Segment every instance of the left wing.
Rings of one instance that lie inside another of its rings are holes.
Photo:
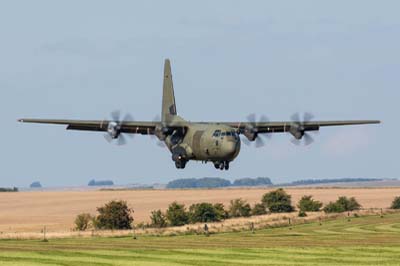
[[[68,130],[96,131],[107,131],[109,124],[115,121],[103,120],[63,120],[41,119],[20,119],[19,122],[30,123],[50,124],[61,125],[66,125]],[[151,135],[155,134],[156,127],[161,124],[158,122],[135,121],[124,121],[119,124],[120,128],[119,131],[122,133],[138,134],[147,135]]]
[[[334,126],[363,125],[368,124],[377,124],[382,123],[378,120],[347,120],[343,121],[310,121],[306,122],[298,121],[269,122],[240,122],[220,123],[223,124],[228,125],[234,128],[237,128],[240,133],[244,133],[248,129],[252,129],[258,133],[273,133],[292,132],[293,130],[310,131],[317,131],[321,128],[319,127]]]

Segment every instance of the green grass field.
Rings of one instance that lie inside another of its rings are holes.
[[[231,266],[236,265],[400,265],[400,213],[383,216],[372,216],[353,218],[349,221],[343,218],[333,221],[297,225],[291,228],[287,227],[261,230],[254,233],[248,232],[227,233],[212,235],[208,237],[202,235],[172,236],[166,237],[142,236],[135,240],[131,238],[88,238],[60,239],[43,242],[36,240],[0,240],[0,265],[74,265],[78,266],[85,265],[227,265]]]

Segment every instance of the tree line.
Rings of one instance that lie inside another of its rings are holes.
[[[222,203],[212,203],[204,202],[192,204],[188,207],[181,203],[176,202],[172,202],[165,211],[159,210],[153,210],[150,215],[150,223],[146,224],[142,223],[136,226],[141,227],[162,228],[170,226],[182,226],[187,224],[217,222],[232,218],[241,217],[246,217],[262,215],[273,213],[288,213],[293,212],[297,209],[292,205],[291,195],[287,194],[283,189],[278,189],[264,194],[259,202],[252,206],[245,200],[240,198],[232,200],[226,208]],[[75,220],[75,224],[76,230],[84,231],[90,228],[102,230],[132,229],[134,209],[129,208],[127,202],[123,201],[112,201],[97,209],[98,215],[93,216],[87,213],[83,213],[78,215]],[[349,197],[341,196],[335,202],[330,202],[324,206],[322,202],[316,200],[310,195],[304,195],[297,204],[298,216],[303,217],[307,216],[307,212],[317,212],[322,210],[326,213],[338,213],[359,210],[361,206],[354,197]],[[400,209],[400,197],[396,197],[392,202],[391,209]]]
[[[265,177],[251,178],[247,178],[237,179],[232,182],[226,179],[209,177],[204,177],[206,178],[202,178],[196,179],[197,178],[177,179],[169,182],[166,187],[170,189],[198,188],[215,188],[245,186],[271,186],[272,184],[271,180]]]

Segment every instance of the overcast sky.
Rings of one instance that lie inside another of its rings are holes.
[[[1,121],[0,156],[0,186],[27,186],[37,179],[45,186],[67,186],[87,184],[90,179],[113,179],[117,184],[167,182],[175,178],[210,177],[236,178],[266,176],[277,182],[309,178],[370,177],[398,178],[400,168],[399,163],[400,37],[400,1],[195,1],[132,1],[15,1],[0,2],[0,117]],[[245,147],[228,172],[216,171],[212,165],[190,162],[185,170],[176,170],[168,151],[160,148],[147,136],[137,136],[124,147],[111,145],[104,140],[102,133],[77,132],[67,131],[61,126],[20,124],[15,121],[22,117],[46,118],[95,119],[109,118],[109,113],[116,109],[131,113],[138,120],[151,120],[160,113],[161,103],[163,62],[164,58],[171,58],[178,113],[187,120],[245,120],[249,113],[265,114],[272,120],[288,120],[294,112],[311,111],[318,120],[346,119],[382,119],[383,125],[330,128],[323,128],[312,146],[294,147],[289,134],[275,134],[264,148]]]

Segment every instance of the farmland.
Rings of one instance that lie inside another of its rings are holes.
[[[38,240],[0,240],[0,265],[7,265],[166,265],[321,265],[399,265],[400,259],[400,213],[381,215],[373,215],[358,217],[333,219],[322,223],[317,222],[298,225],[257,230],[254,234],[248,231],[214,234],[208,237],[201,235],[159,236],[141,236],[136,239],[131,237],[115,238],[86,238],[52,239],[48,242],[42,242]]]
[[[158,209],[164,209],[173,201],[179,201],[187,205],[203,201],[215,203],[220,202],[228,205],[230,200],[241,197],[252,204],[259,201],[262,195],[272,189],[201,189],[197,190],[143,190],[121,191],[69,191],[35,192],[0,193],[0,232],[40,232],[45,225],[50,232],[59,231],[69,231],[73,226],[73,222],[77,214],[84,212],[95,214],[96,208],[111,200],[126,200],[135,211],[133,215],[136,222],[147,221],[151,210]],[[335,200],[339,196],[355,196],[364,208],[385,208],[389,207],[394,197],[400,195],[400,188],[291,188],[286,190],[292,197],[295,205],[302,195],[311,195],[324,203]]]

